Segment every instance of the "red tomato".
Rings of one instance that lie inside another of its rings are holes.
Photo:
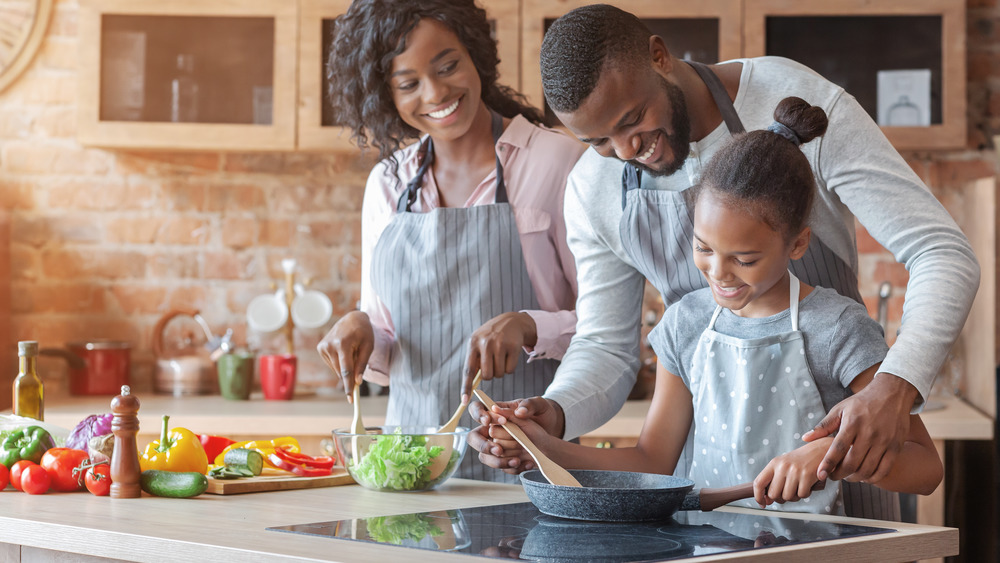
[[[73,470],[77,468],[84,462],[89,459],[89,454],[82,450],[67,448],[51,448],[43,454],[40,464],[48,472],[51,479],[51,486],[54,491],[65,492],[71,492],[83,489],[82,476],[78,471],[75,475]]]
[[[10,482],[17,490],[21,491],[21,475],[24,469],[29,466],[38,465],[29,460],[21,460],[16,462],[12,468],[10,468]]]
[[[110,471],[110,466],[106,462],[89,468],[86,473],[85,483],[87,489],[93,494],[99,496],[108,496],[111,484]]]
[[[21,474],[21,486],[23,490],[29,494],[44,494],[49,490],[51,483],[51,479],[48,472],[45,468],[38,465],[32,465],[24,468]]]
[[[7,486],[9,482],[9,471],[7,467],[0,463],[0,491],[4,490]]]

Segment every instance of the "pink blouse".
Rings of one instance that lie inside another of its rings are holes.
[[[530,357],[562,358],[575,331],[576,320],[575,303],[577,288],[575,263],[566,241],[563,205],[566,177],[586,147],[574,139],[557,131],[537,126],[518,115],[510,121],[496,145],[504,175],[509,201],[513,209],[528,274],[541,309],[526,311],[536,322],[538,338]],[[362,215],[362,277],[361,310],[369,315],[375,330],[375,346],[365,377],[383,383],[388,374],[395,336],[393,323],[388,310],[375,293],[370,280],[372,252],[382,232],[396,212],[396,204],[408,181],[415,175],[419,165],[416,155],[418,142],[396,152],[399,182],[394,180],[385,161],[379,163],[370,174],[365,191]],[[438,188],[432,173],[428,172],[412,211],[425,212],[440,207]],[[473,192],[464,207],[495,203],[496,177],[495,171],[489,174]]]

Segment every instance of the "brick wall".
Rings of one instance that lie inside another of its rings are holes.
[[[84,148],[76,142],[77,28],[78,3],[59,0],[41,52],[22,77],[0,95],[0,208],[9,212],[10,292],[10,331],[1,346],[13,350],[17,339],[38,339],[44,347],[97,338],[124,340],[132,343],[133,381],[140,392],[151,389],[154,364],[151,343],[153,325],[164,313],[177,308],[197,308],[217,334],[233,327],[236,341],[246,346],[245,309],[249,301],[282,280],[281,259],[297,258],[300,278],[313,278],[312,286],[331,296],[337,316],[354,307],[359,297],[360,261],[360,210],[363,186],[372,163],[355,154],[146,152]],[[334,383],[314,350],[321,333],[297,333],[295,345],[300,359],[300,391],[328,387]],[[39,364],[50,396],[67,393],[67,367],[61,359],[42,358]],[[194,322],[180,317],[168,325],[168,346],[189,332],[201,336]],[[283,352],[281,335],[250,342],[261,351]],[[3,374],[17,370],[7,355]]]
[[[100,338],[128,340],[133,346],[133,380],[140,392],[150,387],[154,362],[150,346],[152,327],[161,314],[178,307],[199,309],[216,332],[233,327],[238,342],[246,344],[244,313],[248,301],[281,277],[280,260],[289,256],[298,259],[302,275],[315,278],[313,286],[329,294],[338,314],[351,309],[358,298],[360,211],[363,185],[371,163],[355,154],[268,153],[258,154],[149,152],[84,148],[75,141],[78,3],[74,0],[60,0],[40,54],[19,81],[0,94],[0,207],[10,214],[11,333],[0,345],[9,352],[17,339],[38,339],[45,346],[58,346],[70,341]],[[996,166],[990,137],[1000,131],[1000,11],[993,0],[969,0],[969,150],[904,155],[943,202],[958,197],[956,188],[971,179],[994,175]],[[880,281],[891,280],[890,333],[898,326],[907,273],[860,228],[861,289],[873,313]],[[302,363],[300,390],[329,391],[334,384],[314,351],[319,334],[297,334],[296,349]],[[40,364],[50,394],[66,393],[66,367],[61,360],[43,358]],[[256,342],[264,350],[280,351],[281,337]],[[171,336],[196,328],[179,320],[171,325]]]

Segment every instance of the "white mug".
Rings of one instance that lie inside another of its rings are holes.
[[[331,319],[333,311],[332,302],[325,293],[314,290],[304,290],[297,293],[292,303],[291,312],[292,319],[296,327],[307,329],[314,329],[322,327]]]
[[[249,304],[247,308],[247,320],[249,328],[260,333],[268,333],[278,331],[286,324],[289,312],[284,300],[284,292],[280,291],[274,294],[265,294],[255,297]]]

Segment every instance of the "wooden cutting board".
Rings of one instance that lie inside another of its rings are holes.
[[[208,486],[207,493],[224,495],[296,489],[314,488],[353,484],[354,480],[344,468],[336,467],[331,475],[316,477],[303,477],[288,475],[264,475],[256,477],[228,480],[208,478]]]

